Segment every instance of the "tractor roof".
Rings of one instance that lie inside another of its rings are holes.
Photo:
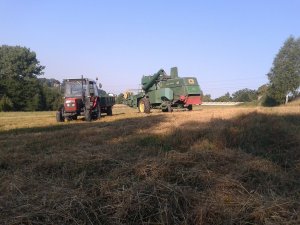
[[[86,78],[80,79],[82,78],[78,79],[65,79],[62,81],[67,82],[79,82],[77,81],[81,82],[82,80],[87,82],[87,81],[91,82],[96,83],[96,82],[90,79]]]

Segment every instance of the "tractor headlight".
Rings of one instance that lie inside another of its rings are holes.
[[[75,102],[71,100],[66,100],[65,103],[67,107],[75,107]]]

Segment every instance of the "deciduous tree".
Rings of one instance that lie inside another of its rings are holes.
[[[2,45],[0,48],[0,81],[1,85],[0,98],[1,98],[5,95],[11,100],[12,104],[14,110],[25,110],[31,108],[28,104],[32,103],[32,99],[35,98],[35,102],[37,103],[37,95],[41,96],[41,90],[37,81],[37,77],[43,73],[44,66],[41,66],[39,61],[37,60],[35,52],[31,51],[29,48],[17,46],[12,46]]]
[[[232,94],[233,99],[232,100],[236,102],[250,102],[256,100],[257,100],[257,94],[256,90],[252,90],[247,88],[243,89],[237,91]]]
[[[228,102],[232,101],[232,98],[229,92],[228,91],[225,95],[215,99],[216,102]]]
[[[211,95],[209,94],[205,94],[207,95],[203,95],[202,100],[204,102],[211,102],[212,100]]]
[[[289,37],[279,51],[275,58],[273,62],[273,66],[268,74],[268,78],[270,83],[268,93],[268,95],[279,103],[284,103],[287,95],[291,94],[295,95],[300,85],[300,38],[296,39],[293,37]]]
[[[124,95],[125,94],[121,93],[117,96],[116,101],[116,103],[119,104],[123,104],[124,99]]]

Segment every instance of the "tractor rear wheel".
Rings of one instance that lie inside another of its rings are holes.
[[[96,119],[100,119],[101,117],[101,108],[98,102],[97,108],[97,112]]]
[[[193,106],[192,105],[188,105],[187,109],[189,110],[187,111],[192,111],[193,110]]]
[[[139,102],[138,108],[139,110],[139,112],[144,113],[150,113],[150,102],[148,98],[141,98]]]
[[[92,117],[90,110],[86,110],[85,113],[85,120],[89,122],[91,121]]]
[[[101,117],[101,108],[99,104],[97,105],[95,110],[91,112],[91,121],[92,119],[95,120],[102,118]]]

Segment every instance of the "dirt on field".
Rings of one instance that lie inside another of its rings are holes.
[[[55,112],[44,112],[0,113],[0,224],[138,224],[300,224],[300,109],[298,105],[272,108],[250,107],[199,107],[192,111],[176,111],[172,113],[164,113],[154,110],[148,115],[139,113],[135,110],[122,105],[118,105],[114,108],[112,117],[104,116],[99,120],[87,123],[82,119],[75,121],[60,123],[55,123]]]

